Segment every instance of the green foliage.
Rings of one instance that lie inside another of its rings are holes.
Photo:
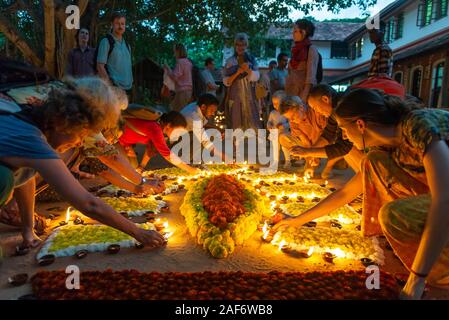
[[[327,8],[333,12],[356,5],[363,10],[377,2],[377,0],[320,0],[310,1],[286,0],[273,1],[259,0],[125,0],[118,1],[109,0],[90,0],[81,22],[82,26],[88,26],[97,39],[109,31],[110,23],[110,17],[113,11],[121,10],[127,16],[127,27],[126,38],[133,47],[134,61],[138,61],[145,57],[150,57],[155,61],[161,64],[165,62],[174,64],[172,48],[173,42],[180,42],[187,45],[190,56],[198,65],[202,65],[203,59],[209,56],[213,57],[217,62],[221,60],[221,51],[224,43],[230,40],[236,32],[246,32],[252,39],[252,47],[257,47],[259,40],[257,36],[264,34],[270,25],[290,22],[289,13],[293,10],[300,10],[307,16],[313,8]],[[14,1],[0,0],[0,14],[8,16],[12,24],[16,26],[32,48],[42,57],[44,38],[41,1],[21,1],[18,6],[25,6],[12,15],[8,8],[14,5]],[[57,2],[64,6],[74,1],[62,0]]]

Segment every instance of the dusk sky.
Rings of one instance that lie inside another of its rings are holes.
[[[337,14],[332,13],[325,10],[320,11],[318,10],[313,11],[308,15],[315,17],[315,19],[320,20],[330,19],[337,18],[354,18],[361,17],[363,12],[357,7],[356,6],[343,10],[342,10]],[[371,7],[367,10],[371,15],[376,14],[385,7],[396,0],[378,0],[375,6]],[[291,19],[297,19],[302,17],[304,13],[296,11],[291,14]]]

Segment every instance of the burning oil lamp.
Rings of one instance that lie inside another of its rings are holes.
[[[318,197],[314,197],[311,201],[314,203],[319,203],[321,200],[322,199]]]
[[[8,283],[11,285],[16,287],[24,285],[28,280],[28,274],[24,273],[20,274],[19,274],[9,277],[8,279]]]
[[[310,228],[315,228],[317,226],[317,222],[313,221],[311,221],[306,223],[302,226]]]
[[[314,250],[314,247],[311,247],[307,250],[286,250],[288,251],[282,250],[282,251],[288,254],[293,257],[297,258],[306,259],[310,258],[313,254]]]
[[[156,200],[160,201],[163,200],[163,197],[159,195],[160,196],[156,196],[155,199]]]
[[[76,225],[80,225],[84,224],[84,222],[80,217],[76,217],[75,221],[74,219],[74,224]]]
[[[60,221],[59,224],[59,226],[64,226],[68,224],[68,222],[64,221]]]
[[[374,261],[372,259],[368,258],[363,258],[360,260],[365,267],[372,266],[370,265],[375,265]]]
[[[145,246],[141,243],[137,242],[135,244],[135,248],[138,249],[143,249],[144,247]]]
[[[56,258],[55,255],[51,254],[41,257],[38,261],[38,265],[44,267],[42,266],[47,266],[52,264],[54,263]]]
[[[302,196],[298,196],[297,198],[297,202],[302,203],[304,203],[305,202],[305,198]]]
[[[323,184],[319,185],[324,188],[325,187],[327,187],[328,183],[327,179]]]
[[[337,189],[333,187],[331,187],[328,189],[332,192],[335,192]]]
[[[80,250],[75,253],[75,257],[78,259],[82,259],[84,258],[88,255],[88,251],[86,250]]]
[[[107,247],[107,252],[110,254],[117,254],[120,250],[120,245],[116,244],[112,244]]]
[[[273,236],[274,236],[272,231],[271,230],[268,225],[268,221],[265,221],[264,225],[262,229],[263,234],[262,236],[262,240],[269,243],[270,242],[273,240]]]
[[[340,224],[338,220],[331,220],[330,224],[331,226],[331,227],[335,228],[342,229],[342,225]]]
[[[17,246],[15,250],[15,254],[13,255],[18,256],[23,256],[29,253],[30,252],[30,248],[26,246]]]
[[[288,252],[291,251],[291,247],[288,246],[286,241],[285,240],[281,240],[279,244],[278,249],[280,251]]]
[[[322,257],[323,257],[323,260],[329,263],[334,263],[334,259],[336,258],[336,255],[330,252],[325,252]]]

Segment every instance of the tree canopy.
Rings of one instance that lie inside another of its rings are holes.
[[[326,9],[335,12],[355,5],[364,10],[368,7],[375,4],[377,0],[319,0],[309,1],[287,0],[122,0],[79,0],[75,1],[63,0],[0,0],[0,30],[9,41],[15,45],[25,59],[37,65],[46,66],[50,72],[58,76],[62,75],[63,67],[68,50],[74,46],[74,37],[76,30],[65,29],[65,20],[67,16],[65,10],[68,5],[75,4],[79,6],[81,14],[81,25],[90,29],[92,41],[94,45],[100,37],[108,32],[111,14],[120,9],[127,17],[127,27],[126,38],[134,48],[133,52],[135,61],[148,56],[157,62],[172,61],[172,42],[181,42],[186,44],[194,60],[202,57],[219,55],[224,42],[235,33],[244,31],[252,37],[265,32],[270,25],[289,23],[289,11],[300,10],[306,15],[313,9]]]

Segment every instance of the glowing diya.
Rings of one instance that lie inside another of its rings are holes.
[[[324,261],[328,262],[329,263],[334,263],[334,259],[336,258],[336,255],[330,252],[325,252],[322,256]]]
[[[49,254],[44,256],[39,259],[38,260],[38,265],[42,267],[50,265],[54,263],[56,258],[56,256],[52,254]]]
[[[342,229],[342,225],[340,224],[338,220],[332,220],[330,224],[331,226],[331,227],[335,228]]]
[[[155,199],[156,200],[160,201],[164,199],[163,198],[162,196],[156,196]]]
[[[321,200],[322,199],[318,197],[314,197],[311,201],[314,203],[319,203]]]
[[[138,249],[143,249],[144,247],[145,246],[141,243],[137,242],[135,244],[135,248]]]
[[[26,246],[17,246],[15,250],[15,256],[23,256],[29,253],[30,252],[30,248]]]
[[[372,265],[376,265],[372,259],[368,258],[363,258],[360,260],[365,267],[371,266]]]
[[[28,280],[28,275],[25,273],[21,273],[23,274],[19,274],[9,277],[8,279],[8,283],[11,285],[16,287],[24,285]]]
[[[82,259],[84,258],[88,255],[88,251],[86,250],[80,250],[75,253],[75,257],[78,259]]]
[[[76,225],[80,225],[84,224],[84,222],[80,217],[76,217],[75,221],[74,219],[74,224]]]
[[[117,254],[120,250],[121,249],[120,245],[116,244],[112,244],[107,247],[107,252],[110,254]]]
[[[311,221],[306,223],[302,226],[309,228],[315,228],[317,226],[317,222],[313,221]]]

